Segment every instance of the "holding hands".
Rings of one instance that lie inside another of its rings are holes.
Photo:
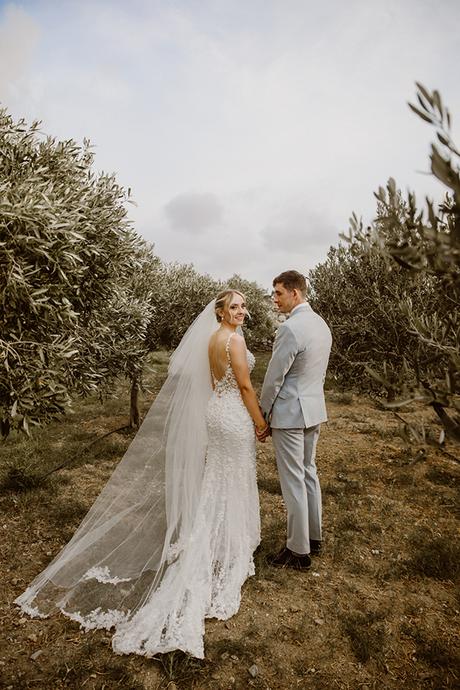
[[[259,441],[263,443],[270,434],[271,436],[271,428],[269,424],[267,424],[262,428],[256,427],[256,436],[258,440]]]
[[[270,434],[271,436],[271,428],[269,423],[263,418],[264,423],[260,426],[256,423],[255,428],[256,436],[259,441],[263,443]],[[262,411],[259,406],[260,414],[263,415]]]

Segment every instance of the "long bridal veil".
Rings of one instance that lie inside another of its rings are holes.
[[[15,601],[28,615],[46,617],[58,610],[81,623],[84,628],[108,628],[129,620],[161,583],[170,565],[179,555],[192,528],[200,493],[207,443],[205,412],[212,390],[208,359],[208,344],[210,336],[217,328],[213,300],[193,322],[170,360],[167,379],[125,454],[71,540],[48,566]]]

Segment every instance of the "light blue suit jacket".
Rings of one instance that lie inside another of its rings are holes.
[[[292,314],[278,329],[274,342],[272,356],[267,369],[261,393],[260,404],[265,417],[271,424],[272,428],[294,428],[311,427],[328,420],[323,389],[332,341],[330,329],[322,318],[306,303],[298,307]]]

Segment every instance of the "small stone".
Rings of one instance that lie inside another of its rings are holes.
[[[31,655],[30,654],[30,659],[34,660],[35,661],[43,652],[43,650],[39,649],[41,650],[38,650]]]
[[[38,640],[37,635],[33,633],[30,633],[27,637],[30,641],[35,642]]]
[[[255,678],[258,674],[258,668],[256,664],[253,664],[248,670],[248,671],[252,678]]]
[[[320,573],[316,572],[312,572],[312,576],[315,577],[320,577]]]
[[[231,655],[230,658],[234,661],[239,661],[239,660],[238,656],[234,655]]]
[[[314,621],[317,625],[323,625],[324,623],[324,619],[320,618],[315,618]]]

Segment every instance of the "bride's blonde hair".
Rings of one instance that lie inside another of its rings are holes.
[[[223,317],[222,313],[224,309],[229,307],[231,301],[234,294],[240,295],[245,301],[245,295],[238,290],[234,289],[225,289],[218,294],[215,301],[215,310],[216,318],[219,323],[221,322]]]

